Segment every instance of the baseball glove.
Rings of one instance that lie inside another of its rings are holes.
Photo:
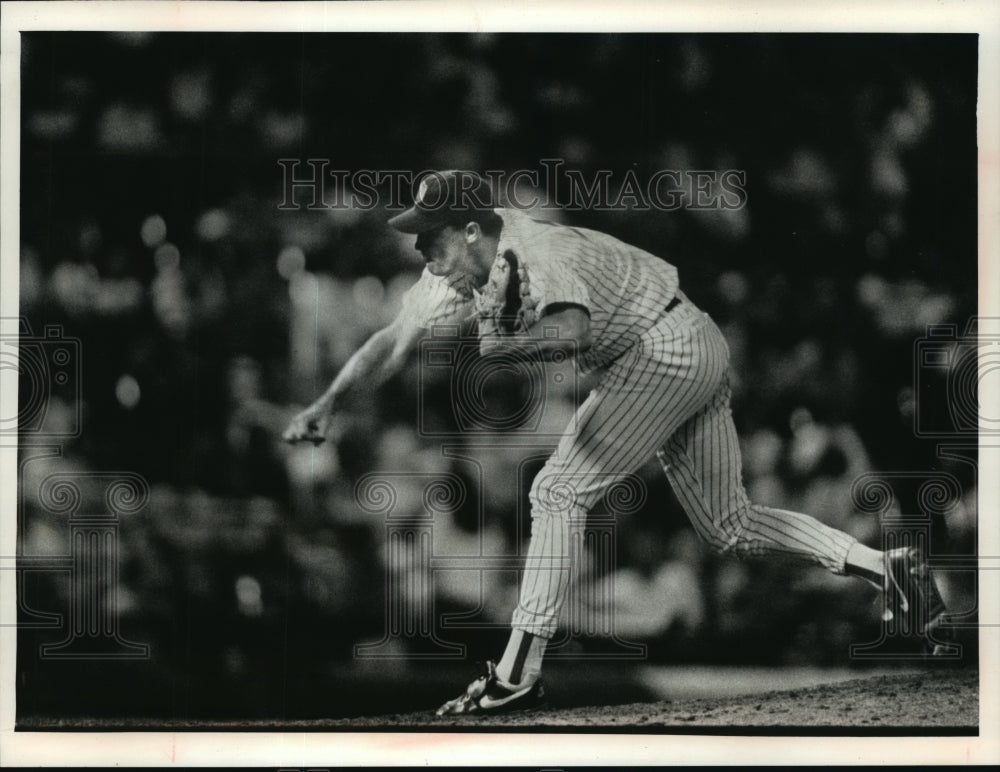
[[[512,251],[508,250],[494,262],[487,285],[482,293],[475,293],[476,312],[479,319],[480,334],[507,335],[524,334],[537,320],[537,302],[531,295],[527,273]]]

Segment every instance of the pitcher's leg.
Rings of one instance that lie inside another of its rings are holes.
[[[514,628],[551,638],[571,579],[570,553],[573,540],[581,538],[587,512],[598,503],[609,487],[634,472],[653,455],[671,435],[707,402],[722,381],[728,364],[728,350],[719,331],[706,317],[679,331],[666,329],[660,337],[655,329],[624,358],[617,363],[579,409],[575,424],[536,478],[531,490],[532,530],[518,607],[511,618]]]
[[[847,555],[856,539],[807,515],[753,504],[748,499],[743,485],[739,444],[729,404],[730,389],[726,382],[705,407],[670,438],[658,456],[675,492],[699,535],[716,551],[741,557],[771,554],[782,554],[818,563],[836,573],[843,573]]]

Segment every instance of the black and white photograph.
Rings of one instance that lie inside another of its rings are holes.
[[[715,3],[699,17],[642,9],[482,7],[426,3],[203,3],[44,3],[8,2],[3,13],[0,370],[0,595],[4,764],[537,765],[727,763],[997,763],[997,495],[1000,357],[997,77],[997,10],[952,3],[889,4],[875,22],[828,14],[781,16],[782,6],[762,4],[760,17]]]

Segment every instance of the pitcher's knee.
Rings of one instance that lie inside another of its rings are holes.
[[[755,539],[747,536],[749,521],[747,508],[742,507],[721,515],[715,515],[710,520],[692,518],[697,533],[715,554],[739,558],[757,552]]]
[[[564,516],[569,517],[571,513],[577,510],[579,498],[578,492],[569,479],[562,475],[550,472],[544,469],[536,476],[529,493],[529,498],[533,518],[539,513],[545,513],[554,516]]]

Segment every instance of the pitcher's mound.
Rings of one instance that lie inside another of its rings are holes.
[[[835,684],[731,698],[702,699],[560,709],[556,704],[536,711],[496,716],[434,716],[432,712],[349,719],[329,722],[331,729],[416,728],[439,731],[505,728],[530,729],[585,727],[591,729],[657,731],[661,726],[668,733],[679,731],[697,732],[697,727],[728,728],[863,728],[866,734],[877,734],[879,729],[932,727],[951,730],[949,734],[972,734],[978,725],[979,676],[977,671],[947,669],[918,674],[869,677]]]

